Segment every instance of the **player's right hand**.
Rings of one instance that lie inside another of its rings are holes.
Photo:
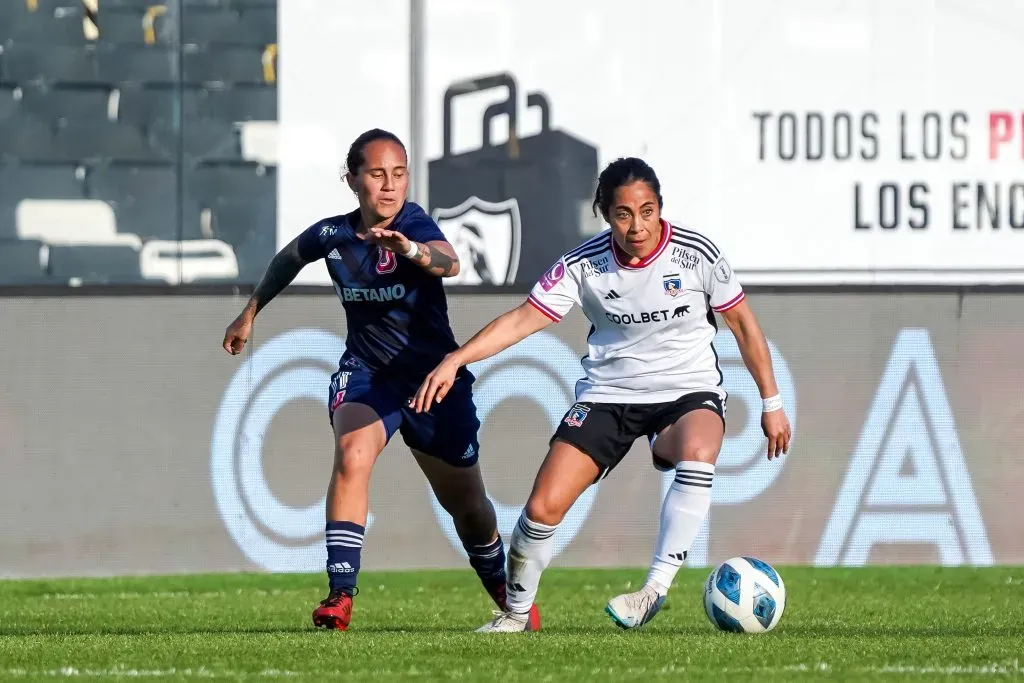
[[[460,366],[459,362],[449,354],[424,380],[413,399],[409,405],[418,413],[428,412],[434,403],[440,403],[453,385],[458,370]]]
[[[226,329],[222,346],[230,355],[237,355],[241,353],[251,334],[253,322],[252,317],[247,313],[243,312]]]
[[[769,460],[780,457],[784,454],[788,454],[790,441],[792,436],[792,429],[789,421],[784,411],[780,409],[772,412],[762,413],[761,425],[764,433],[768,440],[768,447],[767,456]]]

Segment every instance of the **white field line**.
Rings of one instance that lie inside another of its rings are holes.
[[[295,592],[276,589],[270,591],[259,589],[238,589],[234,591],[210,591],[202,592],[180,591],[125,592],[111,593],[45,593],[36,597],[43,600],[88,600],[111,599],[123,600],[142,599],[185,599],[226,597],[230,595],[252,595],[262,597],[274,597]]]
[[[268,679],[299,677],[341,677],[346,674],[340,671],[330,672],[321,670],[305,672],[275,669],[265,669],[258,672],[200,668],[137,669],[124,666],[96,669],[66,666],[54,669],[31,669],[9,668],[0,672],[9,677],[34,679],[41,678],[157,678],[181,677],[205,679],[238,678],[255,676]],[[1018,660],[980,665],[918,666],[896,664],[879,666],[839,668],[838,672],[881,675],[912,675],[933,676],[938,675],[999,676],[1003,677],[1024,674],[1024,669]],[[797,664],[778,667],[724,667],[715,671],[720,674],[785,673],[833,673],[833,666],[823,661],[810,664]],[[657,668],[638,667],[594,669],[592,674],[645,674],[656,677],[668,674],[708,672],[706,668],[690,668],[678,666]],[[411,676],[422,675],[429,672],[414,669],[400,672],[388,671],[379,674]],[[460,672],[452,672],[458,678]]]

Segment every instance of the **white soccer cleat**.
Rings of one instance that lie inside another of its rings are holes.
[[[661,608],[666,598],[660,595],[652,588],[645,585],[642,589],[636,592],[624,594],[613,598],[607,603],[605,611],[620,628],[627,629],[639,628],[651,620]]]
[[[520,614],[502,611],[493,611],[494,617],[492,621],[477,629],[475,632],[480,633],[504,633],[525,632],[529,630],[529,614]]]

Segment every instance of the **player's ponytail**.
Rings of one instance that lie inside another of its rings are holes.
[[[365,161],[364,154],[365,147],[370,143],[379,140],[386,140],[391,141],[400,146],[407,155],[407,151],[405,146],[398,136],[386,130],[376,128],[367,131],[358,136],[352,143],[348,151],[346,158],[346,165],[342,172],[343,176],[346,173],[358,174],[360,168]]]
[[[658,199],[659,209],[663,207],[660,182],[653,168],[641,159],[633,157],[618,158],[609,164],[600,174],[592,206],[595,217],[600,213],[606,220],[616,191],[619,187],[638,181],[647,183]]]

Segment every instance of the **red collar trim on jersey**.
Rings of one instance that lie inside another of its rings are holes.
[[[632,265],[628,263],[630,256],[620,248],[612,234],[609,237],[611,241],[613,254],[618,265],[623,268],[635,270],[641,269],[649,265],[660,256],[667,246],[671,238],[672,230],[672,226],[662,218],[662,235],[658,245],[654,250],[638,263]]]

